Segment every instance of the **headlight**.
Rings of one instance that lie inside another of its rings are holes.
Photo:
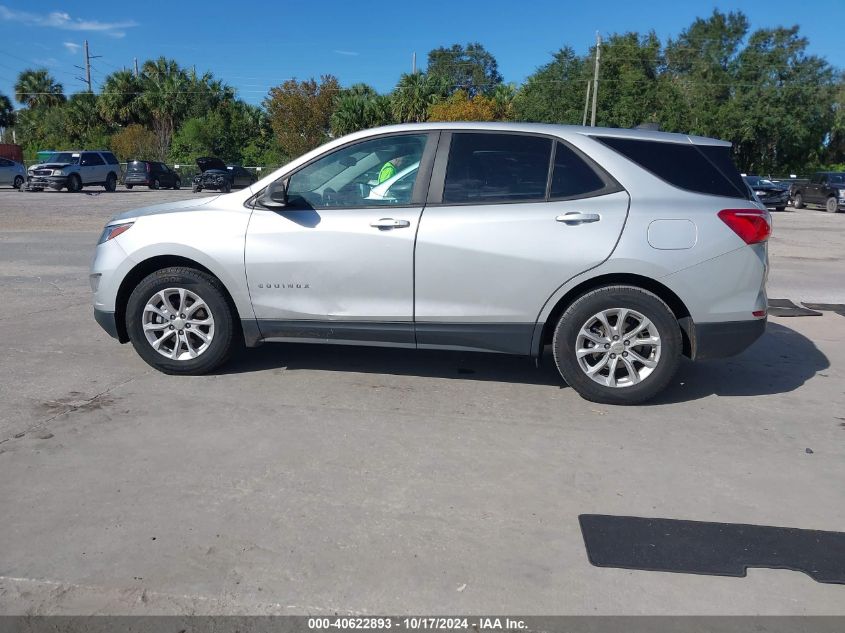
[[[27,170],[27,173],[30,175],[34,175],[34,170],[35,169],[31,168]]]
[[[838,197],[841,198],[845,198],[845,189],[840,189],[838,193]]]
[[[763,196],[766,195],[767,192],[765,191],[754,191],[755,195],[759,196]]]
[[[54,176],[58,176],[63,175],[63,170],[61,169],[55,169],[52,171],[52,175]]]
[[[134,224],[132,222],[122,224],[110,225],[105,227],[98,241],[98,245],[114,238],[128,230]]]

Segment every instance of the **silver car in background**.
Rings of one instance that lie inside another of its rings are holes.
[[[26,180],[26,169],[24,165],[15,161],[4,157],[0,157],[0,186],[10,186],[16,189],[20,189]]]
[[[766,321],[767,239],[771,230],[770,216],[745,185],[731,161],[728,142],[650,131],[513,123],[427,123],[377,128],[338,139],[301,157],[244,190],[220,196],[160,205],[119,214],[104,227],[91,268],[95,318],[112,337],[131,343],[146,362],[168,374],[199,374],[215,370],[238,345],[255,346],[267,341],[324,343],[497,352],[538,358],[549,344],[562,378],[585,398],[602,403],[631,404],[651,399],[669,383],[683,355],[693,359],[723,357],[741,352],[764,332]]]

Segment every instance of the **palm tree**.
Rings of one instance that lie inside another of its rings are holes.
[[[54,106],[65,102],[62,84],[56,82],[46,69],[35,70],[27,69],[19,74],[15,87],[15,99],[29,108],[35,108],[41,106]]]
[[[393,113],[398,122],[421,122],[427,120],[429,107],[445,98],[446,94],[446,88],[440,79],[421,73],[403,74],[391,98]]]
[[[107,122],[123,125],[145,122],[148,118],[139,106],[140,101],[138,97],[142,90],[140,80],[129,70],[119,70],[107,76],[102,86],[102,92],[98,100],[98,111]]]
[[[342,136],[360,130],[382,125],[386,125],[394,122],[390,99],[384,95],[380,95],[373,89],[365,84],[356,84],[342,92],[336,100],[334,111],[331,118],[331,128],[334,136]]]
[[[4,94],[0,93],[0,129],[11,127],[15,124],[15,115],[13,105],[10,99]]]
[[[159,158],[164,159],[170,146],[171,140],[178,123],[182,121],[188,112],[192,97],[191,92],[192,83],[185,71],[181,69],[176,61],[161,57],[155,61],[149,60],[144,63],[141,75],[142,93],[138,102],[149,114],[151,126],[157,137]]]

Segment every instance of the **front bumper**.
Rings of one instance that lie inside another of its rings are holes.
[[[97,323],[112,337],[116,339],[120,338],[119,336],[115,314],[114,312],[108,312],[94,308],[94,317]]]
[[[693,326],[692,339],[692,358],[696,360],[722,358],[736,355],[746,349],[759,338],[765,331],[767,322],[766,318],[752,320],[706,323],[698,323]]]
[[[764,196],[758,196],[762,204],[768,207],[777,207],[786,206],[789,201],[789,195],[785,190],[783,193],[771,194]]]
[[[28,175],[26,181],[26,187],[31,189],[46,188],[50,188],[58,190],[67,186],[68,179],[68,175],[56,176],[50,176]]]

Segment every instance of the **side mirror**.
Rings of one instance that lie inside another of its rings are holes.
[[[286,187],[284,182],[277,181],[270,184],[258,200],[258,203],[262,206],[269,209],[282,209],[286,207],[288,202]]]

